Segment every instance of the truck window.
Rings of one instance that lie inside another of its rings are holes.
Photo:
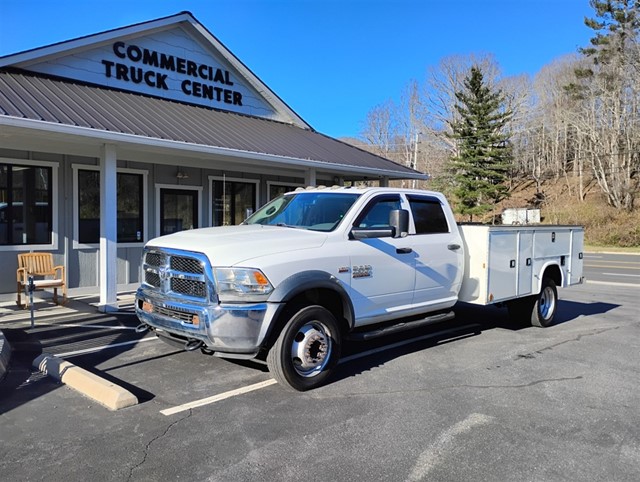
[[[400,198],[397,196],[394,195],[390,196],[380,196],[369,203],[358,220],[354,223],[354,227],[359,228],[382,228],[389,227],[389,213],[393,210],[401,209]]]
[[[302,228],[317,231],[328,232],[334,230],[359,196],[355,194],[311,192],[303,192],[281,196],[270,202],[261,208],[242,224],[252,224],[275,225]]]
[[[416,234],[449,233],[449,228],[448,223],[441,204],[437,199],[429,198],[424,198],[409,196],[409,201],[415,224]]]

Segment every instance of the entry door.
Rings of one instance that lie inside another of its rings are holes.
[[[164,235],[185,230],[198,228],[198,191],[194,190],[190,190],[166,188],[160,189],[160,235]]]

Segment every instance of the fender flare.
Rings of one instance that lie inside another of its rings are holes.
[[[344,317],[347,322],[349,329],[353,328],[355,313],[352,301],[339,279],[327,272],[318,270],[312,270],[294,274],[281,282],[270,295],[267,302],[279,305],[274,315],[274,320],[277,320],[284,309],[287,303],[298,295],[312,289],[327,289],[337,293],[342,302]],[[264,339],[267,340],[272,334],[275,324],[272,323]]]
[[[536,287],[536,293],[540,293],[544,276],[548,269],[556,269],[559,273],[559,283],[556,283],[558,287],[563,287],[565,282],[564,278],[564,274],[559,262],[555,260],[549,260],[544,263],[539,272],[536,276],[537,280]]]

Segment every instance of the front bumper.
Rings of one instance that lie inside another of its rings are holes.
[[[275,303],[225,304],[212,304],[193,302],[158,294],[141,286],[136,293],[135,310],[138,317],[142,322],[158,330],[163,330],[174,336],[183,337],[187,340],[200,340],[211,350],[221,354],[257,354],[265,340],[269,327],[279,305]]]

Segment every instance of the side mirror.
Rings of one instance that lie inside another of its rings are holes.
[[[384,238],[384,237],[401,238],[407,236],[408,232],[409,218],[409,212],[406,210],[392,210],[389,214],[389,227],[371,228],[353,228],[350,233],[350,238],[358,240],[361,239]]]
[[[392,210],[389,215],[389,224],[393,230],[393,238],[401,238],[406,237],[408,233],[409,221],[409,211],[400,209],[402,210]]]

